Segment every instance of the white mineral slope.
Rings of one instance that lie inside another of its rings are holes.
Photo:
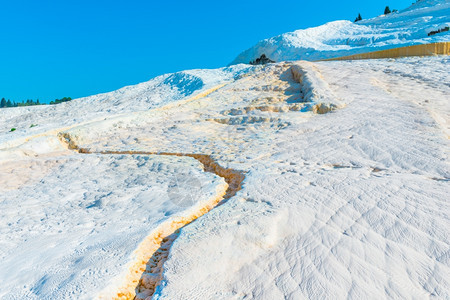
[[[214,197],[225,183],[222,178],[203,171],[202,166],[198,161],[187,157],[132,155],[50,155],[0,163],[0,251],[0,299],[90,299],[114,279],[120,276],[126,269],[134,251],[145,237],[160,224],[176,216],[184,216],[190,210]]]
[[[450,295],[450,204],[447,197],[450,191],[449,141],[441,122],[436,122],[435,112],[448,121],[449,70],[441,67],[449,64],[447,57],[349,62],[324,62],[316,65],[335,96],[345,100],[348,106],[328,114],[311,117],[305,122],[296,122],[289,114],[302,118],[299,112],[273,114],[282,120],[290,120],[289,126],[265,136],[253,131],[257,146],[252,139],[244,140],[236,153],[237,168],[247,170],[244,188],[232,199],[184,229],[174,244],[165,267],[164,280],[154,298],[161,299],[396,299],[429,298],[448,299]],[[222,150],[216,156],[227,160]],[[405,92],[409,87],[414,96]],[[443,106],[447,112],[438,112]]]
[[[308,60],[317,60],[404,46],[419,44],[450,41],[450,32],[443,32],[439,34],[428,36],[429,32],[450,26],[450,0],[421,0],[404,10],[355,23],[348,21],[335,21],[317,27],[299,30],[260,41],[254,46],[240,54],[231,64],[248,63],[264,54],[275,61]]]
[[[107,156],[89,155],[81,157],[66,149],[57,136],[60,131],[84,123],[130,115],[198,97],[207,92],[232,80],[252,67],[242,65],[214,70],[193,70],[164,75],[138,85],[53,106],[0,109],[0,248],[0,299],[21,299],[90,298],[125,271],[136,247],[153,230],[160,224],[174,217],[187,215],[191,210],[217,196],[225,184],[222,178],[203,172],[203,166],[193,158],[155,156]],[[103,139],[108,140],[108,132],[103,132]],[[13,132],[9,132],[10,128],[18,128]]]
[[[242,65],[225,68],[208,70],[208,69],[191,70],[162,75],[143,83],[122,88],[116,91],[73,100],[68,102],[50,106],[34,106],[0,110],[0,150],[20,145],[30,137],[42,134],[56,129],[68,127],[92,120],[109,118],[113,115],[127,114],[156,108],[185,99],[189,97],[194,97],[218,85],[228,82],[251,67]],[[9,132],[12,128],[16,128],[15,132]]]
[[[76,154],[63,147],[56,135],[62,131],[71,135],[81,146],[96,151],[140,151],[209,154],[222,166],[245,172],[244,187],[230,200],[181,230],[164,267],[163,281],[155,295],[156,299],[216,299],[379,298],[450,297],[449,192],[449,83],[448,56],[351,62],[283,63],[253,67],[238,66],[228,70],[195,70],[213,79],[196,93],[173,98],[170,90],[162,102],[134,107],[135,94],[121,97],[119,92],[112,93],[124,103],[109,113],[107,107],[93,109],[80,105],[84,100],[74,100],[79,112],[68,110],[68,105],[35,108],[49,119],[36,133],[34,128],[1,133],[0,190],[0,297],[6,299],[90,298],[119,282],[140,242],[161,223],[197,207],[223,189],[223,179],[203,171],[199,162],[187,157]],[[39,114],[20,114],[22,109],[1,109],[3,126],[13,119],[23,128],[29,123],[40,123],[44,117]],[[332,113],[317,115],[318,108],[336,108]],[[192,78],[180,84],[175,90],[187,90]],[[179,191],[179,180],[185,182],[184,190]],[[67,120],[72,113],[80,117]]]
[[[154,299],[291,299],[342,298],[361,299],[433,297],[450,298],[450,231],[450,204],[447,199],[450,192],[450,179],[448,127],[449,57],[438,57],[348,62],[325,62],[313,64],[308,62],[282,63],[256,67],[205,97],[185,103],[181,106],[140,113],[132,118],[126,116],[79,126],[67,131],[84,147],[94,150],[138,150],[210,154],[221,165],[245,172],[246,178],[242,189],[227,202],[182,229],[164,266],[163,281],[154,295]],[[335,104],[336,110],[326,114],[315,114],[311,100]],[[99,139],[104,132],[109,139]]]
[[[214,70],[194,70],[165,75],[135,86],[127,87],[114,92],[84,98],[53,106],[1,109],[0,115],[0,227],[0,299],[22,299],[89,298],[117,280],[121,280],[133,258],[134,251],[146,236],[164,222],[189,215],[223,192],[226,184],[222,178],[209,173],[204,173],[202,164],[191,157],[100,155],[80,155],[68,150],[58,137],[58,133],[71,127],[102,120],[108,124],[109,120],[119,118],[130,119],[143,112],[161,109],[175,103],[183,103],[204,95],[240,76],[254,67],[242,65]],[[107,142],[110,129],[106,128],[97,139]],[[133,143],[138,142],[129,131],[126,136],[131,138]],[[147,127],[147,135],[152,136],[152,129]],[[18,128],[13,132],[8,132],[11,127]],[[31,123],[38,126],[30,128]]]

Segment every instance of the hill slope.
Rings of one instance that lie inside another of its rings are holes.
[[[317,60],[398,47],[417,44],[450,41],[450,31],[428,36],[429,32],[450,26],[450,0],[422,0],[408,8],[397,13],[393,13],[355,23],[348,21],[334,21],[318,27],[299,30],[260,41],[254,46],[240,54],[231,64],[248,63],[264,54],[274,61],[308,60]]]

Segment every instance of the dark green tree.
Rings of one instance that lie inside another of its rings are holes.
[[[357,18],[356,18],[354,22],[358,22],[358,21],[362,20],[361,14],[359,13]]]
[[[386,6],[384,12],[385,15],[389,14],[390,12],[391,14],[391,11],[389,7],[390,6]]]
[[[2,108],[6,107],[7,103],[5,98],[2,98],[0,102],[0,108]]]
[[[8,99],[7,102],[7,107],[11,107],[15,106],[15,104],[14,106],[10,99]]]

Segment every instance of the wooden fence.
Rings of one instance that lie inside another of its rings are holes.
[[[373,59],[390,58],[394,58],[412,56],[422,56],[445,55],[450,55],[450,42],[441,42],[439,43],[423,44],[390,49],[377,51],[358,54],[328,59],[324,61],[347,60]]]

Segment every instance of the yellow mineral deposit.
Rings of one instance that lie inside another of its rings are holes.
[[[205,172],[213,173],[223,178],[225,182],[217,187],[215,195],[199,207],[196,207],[184,217],[174,217],[160,225],[145,238],[133,253],[132,261],[128,264],[126,273],[121,282],[113,293],[107,293],[107,296],[100,295],[99,298],[104,299],[113,297],[115,299],[135,299],[138,292],[146,297],[152,296],[158,284],[161,282],[164,262],[167,260],[169,250],[179,231],[183,227],[189,224],[208,212],[216,206],[222,201],[230,198],[236,194],[242,187],[242,183],[245,177],[242,172],[221,166],[208,155],[204,154],[192,154],[160,152],[132,151],[112,151],[90,152],[89,149],[81,148],[74,142],[69,133],[59,133],[58,135],[62,143],[69,149],[84,154],[125,155],[149,155],[184,156],[193,158],[199,161],[203,166]]]

